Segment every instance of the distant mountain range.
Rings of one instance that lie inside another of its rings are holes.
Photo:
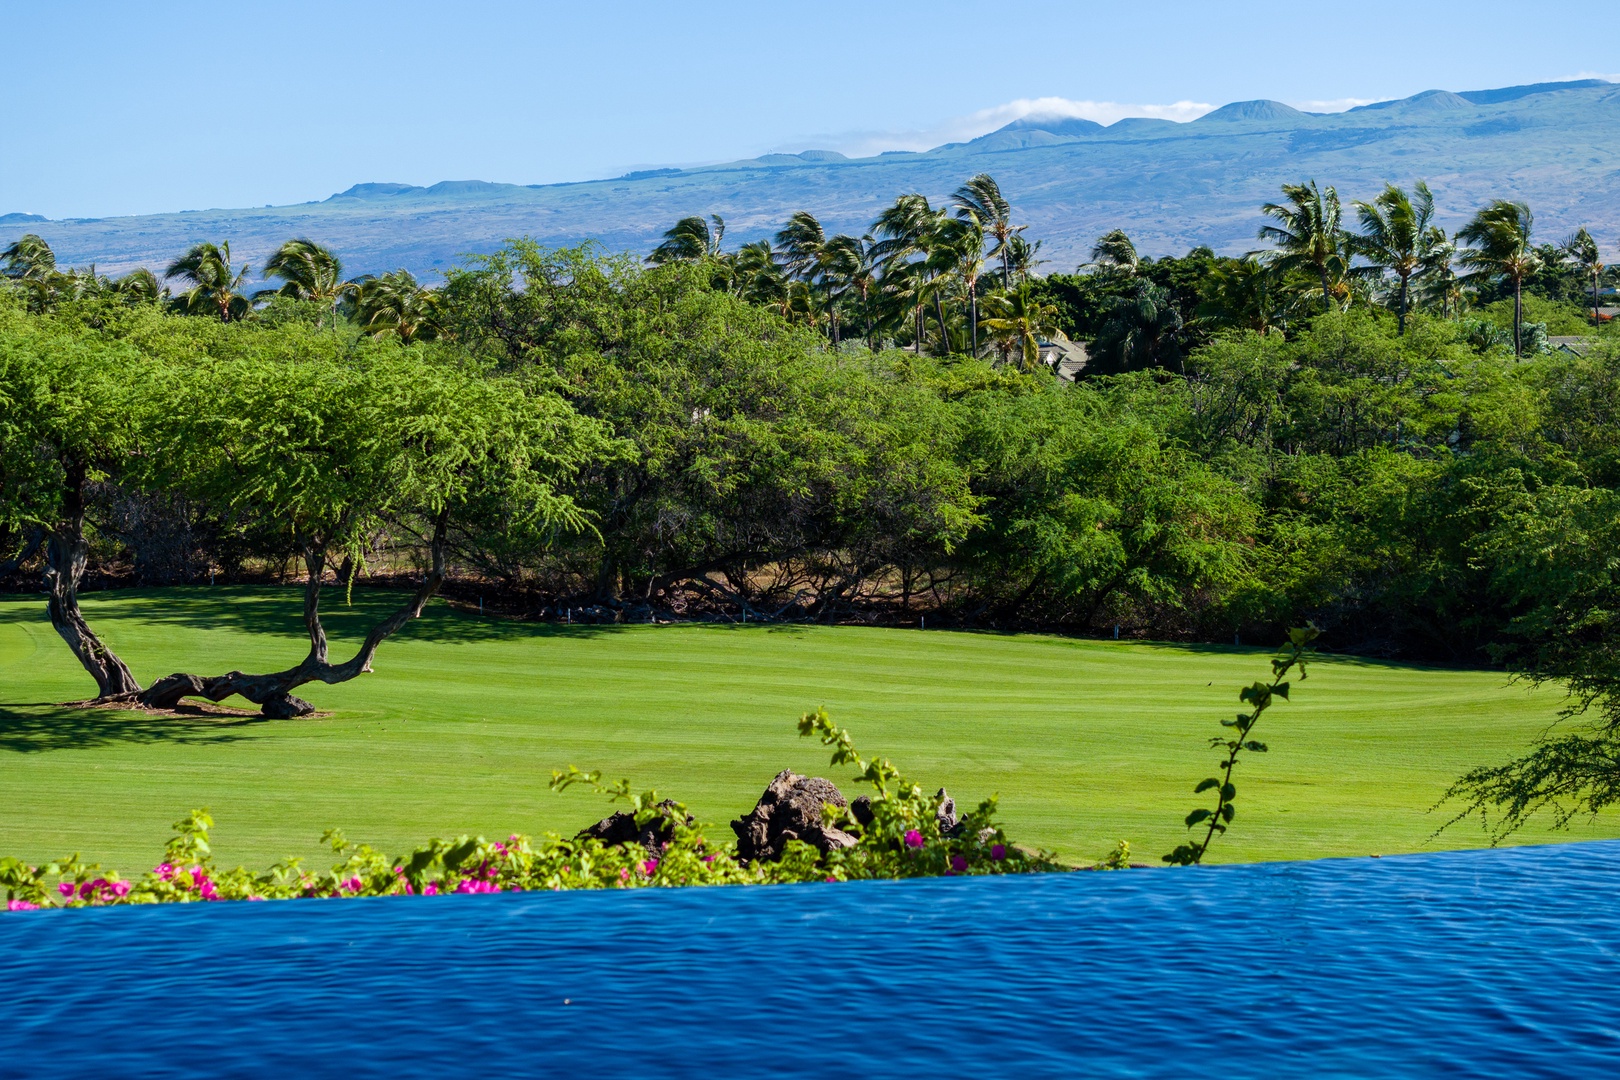
[[[1436,90],[1333,114],[1310,114],[1273,101],[1237,102],[1188,123],[1134,117],[1105,126],[1074,118],[1025,118],[970,142],[856,159],[817,149],[698,168],[643,170],[613,180],[528,186],[467,180],[422,187],[393,183],[360,183],[321,202],[278,207],[54,221],[23,214],[0,215],[0,245],[29,230],[46,237],[66,265],[92,264],[115,274],[141,264],[158,268],[197,240],[226,240],[254,266],[289,236],[307,236],[333,247],[354,273],[405,267],[421,274],[449,267],[464,253],[490,251],[505,238],[526,235],[552,245],[596,239],[607,249],[645,252],[682,215],[718,213],[726,217],[728,246],[771,234],[794,210],[811,210],[832,230],[860,232],[897,195],[915,190],[940,200],[979,171],[994,175],[1032,237],[1043,239],[1047,270],[1072,270],[1101,232],[1121,226],[1147,254],[1179,253],[1200,243],[1231,253],[1255,248],[1259,204],[1277,197],[1280,184],[1312,178],[1337,187],[1344,199],[1373,197],[1385,181],[1427,180],[1437,195],[1443,223],[1452,227],[1492,197],[1529,201],[1542,237],[1556,240],[1584,223],[1611,255],[1620,247],[1620,84],[1587,80],[1458,93]]]

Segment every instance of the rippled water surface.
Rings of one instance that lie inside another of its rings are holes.
[[[325,1075],[922,1076],[1620,1076],[1620,841],[1496,851],[1185,870],[781,887],[176,906],[0,915],[0,1075]]]

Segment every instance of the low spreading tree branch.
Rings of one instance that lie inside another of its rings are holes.
[[[310,573],[305,587],[304,614],[311,650],[300,665],[272,674],[247,674],[236,670],[212,678],[177,672],[155,682],[148,690],[126,696],[147,708],[173,709],[183,697],[200,697],[217,702],[236,694],[261,706],[261,712],[269,718],[282,719],[313,713],[315,706],[291,694],[294,689],[313,682],[337,684],[371,671],[371,663],[381,643],[419,616],[430,599],[438,592],[444,580],[448,508],[438,514],[430,543],[431,566],[409,601],[372,628],[355,654],[348,661],[335,665],[328,659],[328,641],[319,615],[319,596],[325,565],[324,555],[316,544],[305,548]]]

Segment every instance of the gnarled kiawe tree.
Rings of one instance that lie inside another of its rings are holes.
[[[0,304],[0,542],[12,540],[6,561],[19,564],[43,548],[50,622],[97,684],[98,696],[107,698],[140,690],[125,663],[93,632],[79,608],[78,593],[90,550],[85,531],[86,489],[89,484],[118,475],[123,466],[133,434],[127,419],[131,385],[138,380],[142,359],[133,349],[58,320],[24,317],[15,306]]]
[[[535,533],[537,543],[554,532],[590,528],[586,514],[560,489],[584,464],[612,452],[598,424],[579,416],[563,400],[513,379],[492,378],[395,342],[347,341],[301,330],[262,331],[243,328],[243,335],[261,335],[260,349],[166,368],[167,384],[144,396],[151,410],[141,426],[150,433],[141,480],[151,487],[203,499],[239,517],[284,524],[307,566],[303,608],[310,649],[297,665],[272,673],[172,674],[126,697],[150,708],[171,708],[187,695],[218,701],[239,694],[274,719],[307,714],[314,708],[292,692],[309,683],[341,683],[368,671],[380,644],[420,614],[444,579],[447,543],[455,532]],[[351,583],[381,536],[392,537],[426,557],[422,580],[401,607],[373,627],[352,657],[333,663],[319,610],[328,566],[341,559],[340,579]]]

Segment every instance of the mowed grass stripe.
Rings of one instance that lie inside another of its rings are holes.
[[[325,827],[397,852],[434,834],[572,831],[608,811],[599,798],[548,791],[549,770],[574,763],[679,797],[722,832],[783,766],[828,775],[849,790],[847,770],[830,770],[824,750],[795,736],[802,711],[824,704],[869,753],[883,753],[928,787],[945,786],[964,803],[998,791],[1009,831],[1076,861],[1097,858],[1122,837],[1148,862],[1184,838],[1179,819],[1194,803],[1190,787],[1214,765],[1207,741],[1238,708],[1237,688],[1267,674],[1269,650],[1082,641],[1057,637],[835,627],[552,627],[484,619],[438,604],[379,653],[376,673],[347,684],[301,691],[331,716],[297,721],[224,725],[28,704],[85,698],[93,689],[44,620],[42,597],[10,597],[0,604],[0,851],[36,860],[73,851],[128,871],[150,865],[175,819],[194,805],[213,809],[221,858],[260,865],[287,854],[315,856]],[[1242,764],[1237,823],[1215,852],[1221,861],[1390,853],[1424,848],[1443,817],[1426,811],[1460,770],[1517,754],[1556,716],[1560,694],[1508,685],[1500,672],[1446,670],[1327,657],[1258,733],[1273,749]],[[219,588],[92,593],[85,612],[145,683],[171,671],[278,670],[304,651],[296,589]],[[330,597],[335,656],[398,597],[358,589],[353,609]],[[1620,836],[1620,826],[1605,820],[1564,833],[1530,830],[1521,841]],[[1475,846],[1483,838],[1474,828],[1446,832],[1432,846]]]

